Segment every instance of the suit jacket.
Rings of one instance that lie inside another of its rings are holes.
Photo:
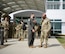
[[[33,21],[35,19],[29,19],[28,22],[28,29],[29,33],[32,29],[35,29],[35,25]]]

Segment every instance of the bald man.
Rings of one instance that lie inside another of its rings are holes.
[[[48,38],[50,31],[51,27],[50,20],[47,18],[45,13],[43,14],[42,15],[42,19],[41,32],[41,48],[42,46],[43,41],[45,44],[44,43],[44,48],[47,48],[47,44]]]

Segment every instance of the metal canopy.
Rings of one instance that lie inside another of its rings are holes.
[[[36,10],[43,11],[44,12],[45,11],[45,7],[44,2],[45,4],[44,0],[0,0],[0,10],[5,12],[10,13],[21,10],[31,9]]]

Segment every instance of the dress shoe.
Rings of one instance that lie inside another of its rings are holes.
[[[35,46],[29,46],[29,48],[35,48]]]

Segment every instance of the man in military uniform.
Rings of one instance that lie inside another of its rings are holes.
[[[25,40],[24,39],[23,27],[24,23],[22,19],[21,21],[21,25],[20,23],[21,27],[21,31],[20,29],[21,36],[21,40]]]
[[[16,30],[15,31],[16,23],[14,21],[12,24],[12,38],[15,38]]]
[[[5,16],[3,21],[1,22],[3,23],[1,23],[4,28],[4,40],[7,42],[8,35],[9,25],[8,17],[6,16]]]
[[[42,20],[41,31],[41,48],[42,46],[43,40],[45,42],[44,47],[45,48],[47,48],[47,44],[48,38],[50,31],[51,27],[50,20],[47,18],[45,12],[42,16]]]
[[[20,41],[22,37],[21,38],[22,34],[21,33],[22,29],[21,31],[22,25],[22,24],[19,20],[19,22],[15,28],[16,30],[16,35],[19,41]]]

